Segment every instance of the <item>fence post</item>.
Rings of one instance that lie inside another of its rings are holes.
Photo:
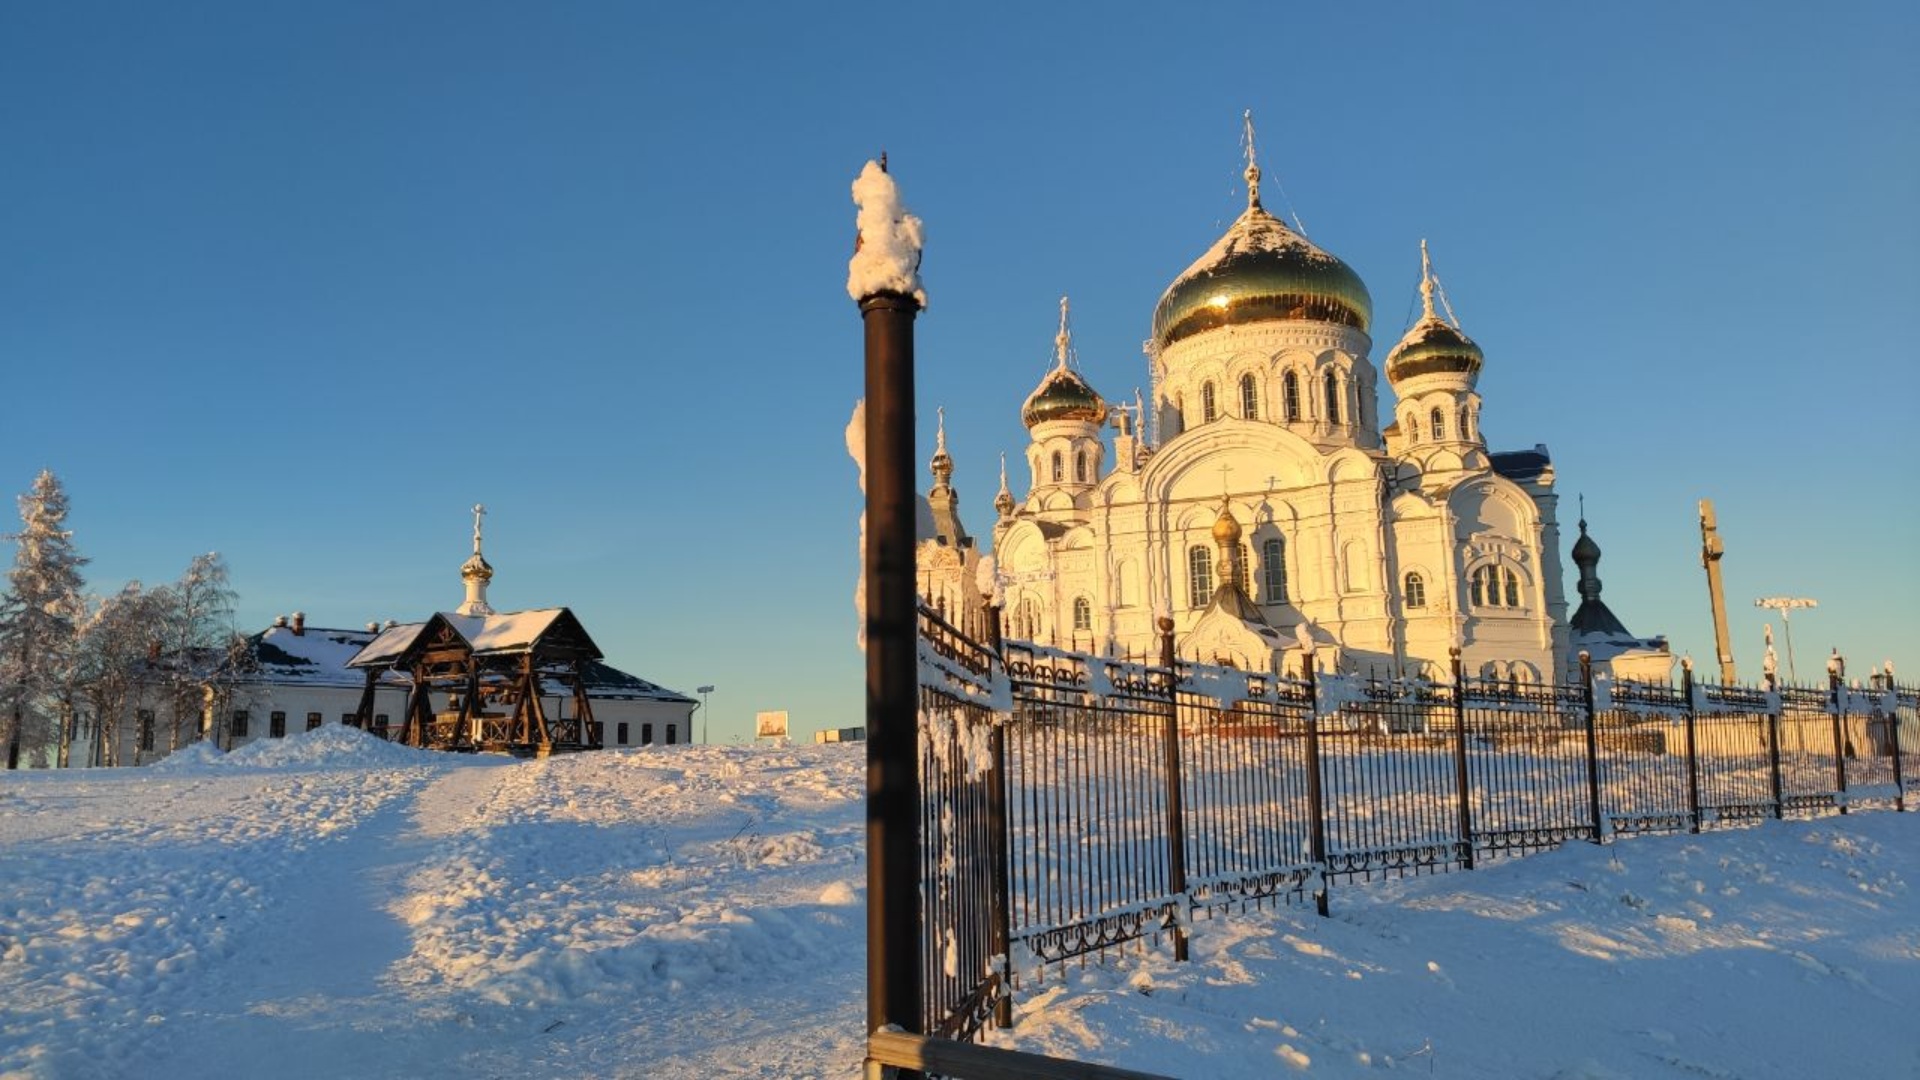
[[[1582,650],[1579,655],[1586,719],[1586,738],[1587,772],[1590,808],[1594,829],[1593,843],[1603,843],[1605,834],[1600,800],[1598,767],[1597,722],[1593,676],[1590,651]]]
[[[1906,802],[1899,736],[1900,721],[1898,692],[1894,683],[1890,661],[1885,683],[1886,690],[1883,700],[1891,698],[1894,707],[1886,718],[1892,755],[1893,777],[1896,793],[1896,812],[1906,812]]]
[[[1172,932],[1176,961],[1188,960],[1188,946],[1185,924],[1188,899],[1184,855],[1184,806],[1179,725],[1178,681],[1174,643],[1174,621],[1169,617],[1161,615],[1156,624],[1160,635],[1161,663],[1166,671],[1168,698],[1164,743],[1167,765],[1166,786],[1169,886],[1175,895],[1176,917]]]
[[[1779,692],[1779,686],[1775,675],[1769,674],[1766,679],[1773,699],[1767,715],[1769,730],[1768,742],[1771,788],[1776,820],[1784,820],[1784,796],[1780,746],[1781,731],[1780,724],[1784,708],[1784,698]]]
[[[1463,868],[1472,869],[1475,864],[1472,824],[1470,777],[1468,773],[1466,687],[1461,650],[1457,645],[1449,650],[1454,681],[1456,734],[1455,743],[1456,789],[1462,862]]]
[[[1329,917],[1330,909],[1326,861],[1325,817],[1318,729],[1318,700],[1315,655],[1310,649],[1302,657],[1303,677],[1307,684],[1306,741],[1306,778],[1309,807],[1309,856],[1320,876],[1315,895],[1316,910],[1321,917]]]
[[[994,1024],[1003,1029],[1012,1027],[1011,998],[1010,920],[1010,846],[1008,834],[1005,746],[1006,723],[1012,718],[995,713],[990,719],[989,748],[991,761],[988,782],[987,828],[992,849],[990,855],[990,917],[993,953],[1000,961],[998,996],[994,1008]],[[998,663],[998,641],[994,641],[995,653],[989,664]]]
[[[1685,726],[1687,749],[1687,783],[1689,811],[1692,823],[1689,832],[1698,834],[1702,829],[1702,816],[1699,789],[1697,722],[1694,694],[1694,678],[1691,657],[1682,657],[1683,680],[1682,685],[1685,708]]]
[[[1830,685],[1829,709],[1834,747],[1836,776],[1836,801],[1839,813],[1848,814],[1846,768],[1843,728],[1843,712],[1847,698],[1844,682],[1843,666],[1830,665],[1829,678]]]

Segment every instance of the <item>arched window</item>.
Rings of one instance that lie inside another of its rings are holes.
[[[1188,555],[1190,606],[1196,608],[1204,607],[1208,603],[1213,591],[1213,581],[1211,555],[1207,547],[1202,544],[1190,547]]]
[[[1505,606],[1517,609],[1520,605],[1518,582],[1516,574],[1510,569],[1502,569],[1505,587]]]
[[[1406,421],[1406,430],[1410,444],[1417,444],[1419,441],[1419,423],[1416,416],[1409,414]]]
[[[1085,451],[1078,451],[1075,455],[1075,481],[1081,483],[1088,483],[1088,459]]]
[[[1424,579],[1418,572],[1410,572],[1405,575],[1403,591],[1405,606],[1410,609],[1424,608],[1426,604]]]
[[[1073,627],[1075,631],[1092,631],[1092,610],[1090,602],[1085,596],[1074,598],[1072,609],[1073,617]]]
[[[1217,407],[1215,387],[1211,380],[1203,383],[1201,390],[1202,400],[1203,423],[1212,423],[1217,417]]]
[[[1298,422],[1301,418],[1300,388],[1297,373],[1293,371],[1286,371],[1283,376],[1283,393],[1284,417],[1287,422]]]
[[[1470,593],[1472,605],[1477,608],[1488,606],[1487,602],[1488,582],[1492,567],[1480,567],[1473,571],[1470,578]],[[1497,603],[1497,591],[1496,589],[1494,602]]]
[[[1335,371],[1330,369],[1325,373],[1324,386],[1326,402],[1326,416],[1329,424],[1340,424],[1341,418],[1339,383]]]
[[[1463,405],[1460,410],[1459,417],[1459,430],[1461,439],[1471,441],[1473,437],[1470,422],[1470,416],[1468,408]]]
[[[1287,579],[1284,555],[1285,547],[1283,538],[1273,537],[1264,541],[1262,549],[1263,590],[1264,602],[1271,604],[1288,602]]]
[[[1252,420],[1258,419],[1258,401],[1257,384],[1254,375],[1249,373],[1241,375],[1240,386],[1242,412],[1245,419]]]
[[[1052,481],[1056,483],[1064,481],[1064,466],[1062,454],[1056,450],[1051,456],[1051,473]]]
[[[1021,601],[1015,612],[1013,631],[1016,638],[1029,641],[1038,640],[1041,635],[1041,618],[1038,603],[1030,597]]]
[[[1436,441],[1442,441],[1446,439],[1445,428],[1445,415],[1440,408],[1436,407],[1430,412],[1430,427],[1432,438]]]

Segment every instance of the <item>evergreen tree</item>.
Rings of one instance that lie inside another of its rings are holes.
[[[35,752],[63,744],[71,735],[72,711],[61,709],[62,689],[67,683],[84,606],[80,569],[87,561],[75,552],[71,532],[64,529],[69,504],[63,487],[51,471],[42,470],[30,491],[17,499],[24,529],[5,538],[17,543],[16,559],[8,574],[9,592],[0,606],[0,716],[7,729],[6,768],[17,768],[22,749]]]

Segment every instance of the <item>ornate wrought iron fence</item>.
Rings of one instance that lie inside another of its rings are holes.
[[[1584,679],[1574,685],[1531,685],[1468,679],[1371,681],[1312,674],[1297,680],[1188,663],[1142,665],[1013,641],[988,649],[924,607],[921,612],[921,745],[926,1031],[968,1038],[993,1018],[1005,1023],[1011,982],[1027,961],[1045,966],[1142,938],[1169,938],[1182,958],[1191,916],[1312,895],[1325,913],[1329,885],[1444,870],[1621,833],[1712,829],[1764,817],[1844,812],[1855,805],[1904,809],[1906,789],[1920,777],[1920,692],[1905,688],[1764,689],[1695,685],[1688,669],[1679,688]]]
[[[921,812],[922,1032],[953,1038],[970,1038],[996,1016],[1003,1025],[1008,1017],[1006,902],[1008,898],[1003,731],[1001,723],[1006,714],[1005,679],[992,650],[968,638],[924,605],[919,612],[919,741]]]

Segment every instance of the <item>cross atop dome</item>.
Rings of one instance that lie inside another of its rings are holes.
[[[1254,126],[1251,117],[1251,110],[1247,109],[1243,114],[1243,137],[1247,162],[1244,174],[1247,183],[1248,205],[1250,209],[1260,207],[1260,186],[1261,172],[1257,164]]]

